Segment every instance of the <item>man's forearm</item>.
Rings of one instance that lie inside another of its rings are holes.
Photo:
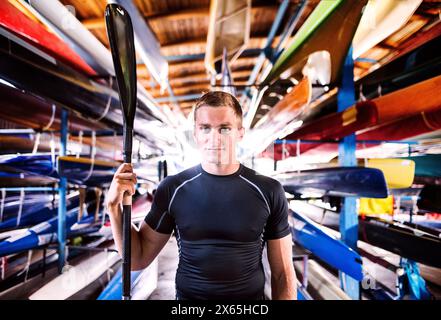
[[[115,206],[108,206],[109,213],[112,231],[116,248],[122,258],[122,250],[123,246],[122,235],[122,214],[121,205]],[[138,232],[131,225],[131,261],[132,269],[138,268],[137,267],[138,262],[142,259],[141,246],[139,242]]]
[[[271,278],[272,298],[274,300],[297,300],[297,287],[295,275],[284,275],[277,278],[273,277]]]

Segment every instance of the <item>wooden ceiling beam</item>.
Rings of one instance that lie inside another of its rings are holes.
[[[150,22],[162,21],[160,22],[173,21],[184,20],[198,18],[205,18],[209,16],[209,7],[205,8],[199,8],[186,10],[182,10],[170,13],[149,15],[144,15],[145,19]],[[105,29],[105,24],[104,17],[97,18],[92,18],[84,19],[82,22],[85,27],[90,30],[97,29]],[[277,6],[273,5],[262,5],[264,6],[251,7],[252,14],[256,12],[256,11],[260,11],[277,8]]]

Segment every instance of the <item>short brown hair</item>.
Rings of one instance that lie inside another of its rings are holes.
[[[233,109],[234,113],[240,120],[240,126],[242,123],[242,119],[243,115],[241,106],[237,99],[232,95],[226,92],[222,91],[210,91],[201,96],[196,102],[193,108],[193,114],[195,123],[196,121],[196,111],[201,107],[207,106],[210,107],[225,107],[223,106],[229,107]]]

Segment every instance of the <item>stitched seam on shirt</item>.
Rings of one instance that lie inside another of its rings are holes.
[[[175,190],[171,200],[168,208],[168,212],[171,212],[171,206],[176,195],[179,189],[185,185],[187,183],[195,179],[201,175],[203,173],[199,173],[199,174],[192,178],[185,181],[176,188],[176,190]]]
[[[271,214],[271,211],[267,201],[263,194],[263,193],[259,187],[241,175],[238,176],[256,188],[262,197],[265,202],[266,205],[268,210],[269,214]]]
[[[164,214],[162,214],[160,219],[155,229],[155,231],[157,231],[162,221],[165,216],[165,215],[167,212],[167,210],[162,213]]]

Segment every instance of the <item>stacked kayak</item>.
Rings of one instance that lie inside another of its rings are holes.
[[[157,287],[158,271],[158,262],[156,258],[148,267],[142,270],[135,271],[131,271],[131,300],[146,300]],[[101,293],[97,299],[98,300],[122,300],[122,268],[120,268],[116,274]]]
[[[58,197],[47,194],[31,194],[26,196],[22,201],[19,196],[15,196],[8,199],[4,205],[3,218],[0,224],[0,231],[20,227],[24,227],[37,224],[47,220],[57,215],[58,209]],[[67,210],[78,208],[79,202],[79,192],[73,192],[66,197],[66,204]],[[22,206],[20,215],[17,214]]]
[[[77,184],[85,184],[89,186],[96,186],[110,183],[119,163],[115,162],[98,160],[85,158],[77,158],[72,156],[54,157],[50,154],[28,154],[24,155],[0,156],[0,164],[7,166],[7,167],[26,172],[30,175],[47,176],[56,179],[62,177],[66,177],[69,182]]]
[[[386,198],[388,193],[384,176],[381,170],[373,168],[351,167],[337,167],[335,168],[326,168],[307,170],[287,173],[279,179],[283,186],[286,192],[294,194],[301,194],[306,195],[311,194],[318,197],[327,195],[332,196],[354,196],[374,198]]]
[[[319,225],[314,222],[301,213],[296,211],[292,211],[292,215],[294,219],[294,225],[292,230],[293,236],[293,240],[300,245],[313,253],[317,257],[331,266],[347,274],[353,278],[359,281],[363,280],[362,263],[360,255],[355,251],[331,235],[322,230]]]
[[[5,256],[23,251],[40,247],[57,241],[58,217],[54,217],[25,230],[17,235],[8,238],[0,243],[0,256]],[[100,226],[96,226],[92,228],[71,228],[77,223],[81,224],[85,221],[87,226],[91,225],[91,218],[87,216],[78,221],[78,208],[74,208],[66,211],[66,221],[67,237],[77,236],[85,232],[96,232]]]

